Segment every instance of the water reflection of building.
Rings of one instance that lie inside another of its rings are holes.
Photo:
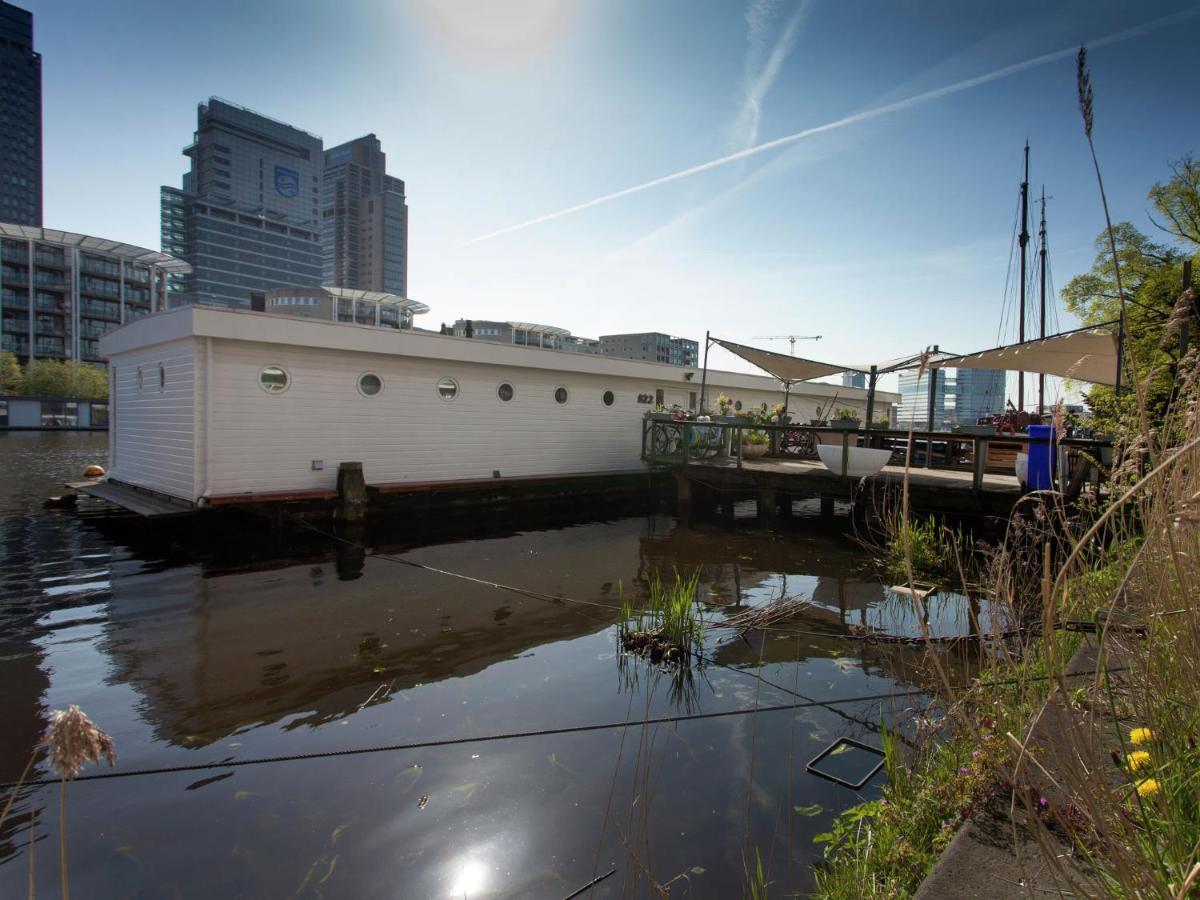
[[[179,569],[114,583],[105,647],[120,680],[128,682],[143,696],[143,712],[162,740],[193,745],[211,742],[247,726],[290,718],[289,727],[318,724],[353,713],[384,684],[373,703],[420,684],[472,675],[543,644],[590,634],[607,627],[615,619],[600,609],[529,598],[368,556],[361,578],[339,582],[332,553],[323,560],[281,568],[276,563],[246,571],[209,576]],[[441,545],[408,552],[404,558],[498,582],[617,606],[618,581],[637,569],[639,540],[646,523],[636,519],[460,544]]]

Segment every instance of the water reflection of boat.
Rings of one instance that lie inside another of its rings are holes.
[[[207,578],[193,568],[114,582],[105,645],[120,680],[129,682],[144,696],[143,711],[163,740],[192,745],[210,743],[242,727],[290,718],[289,727],[327,722],[416,685],[471,675],[544,644],[606,629],[615,617],[600,607],[562,604],[529,598],[368,556],[360,578],[338,582],[332,555],[324,561],[279,568],[271,564]],[[628,520],[463,544],[440,545],[409,552],[405,557],[438,568],[616,606],[619,575],[635,570],[644,520]]]

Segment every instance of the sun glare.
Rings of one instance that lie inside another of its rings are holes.
[[[468,859],[453,868],[448,896],[452,898],[469,898],[477,896],[483,891],[487,883],[488,870],[484,864],[478,860]]]
[[[461,52],[479,58],[519,58],[552,46],[558,41],[578,9],[576,0],[440,0],[412,0],[413,7],[421,17],[442,39]]]

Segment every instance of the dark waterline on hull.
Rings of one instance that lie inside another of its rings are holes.
[[[225,536],[156,526],[148,530],[84,506],[79,514],[41,509],[40,501],[106,453],[103,435],[0,435],[0,675],[0,781],[19,776],[50,709],[77,703],[115,738],[121,770],[280,755],[795,702],[797,693],[820,700],[908,691],[921,682],[920,652],[851,642],[837,636],[854,621],[912,634],[916,629],[907,601],[888,592],[858,548],[816,520],[788,533],[689,527],[664,514],[644,514],[521,530],[520,518],[473,523],[462,541],[407,525],[374,530],[348,567],[345,550],[313,533],[273,536],[252,518]],[[880,720],[910,719],[921,698],[905,697],[778,713],[481,744],[77,784],[68,789],[71,885],[80,896],[472,896],[561,897],[616,866],[593,896],[646,894],[641,865],[682,896],[737,896],[743,887],[743,854],[757,848],[779,888],[806,891],[819,850],[811,839],[859,795],[804,772],[804,763],[840,735],[877,745]],[[615,607],[622,592],[637,597],[652,572],[700,571],[700,595],[713,621],[735,604],[758,605],[780,596],[810,596],[815,608],[795,625],[810,635],[713,633],[705,649],[710,661],[685,684],[617,651]],[[57,788],[24,791],[0,831],[0,896],[25,891],[30,813],[36,810],[38,878],[47,884],[57,868]],[[390,562],[382,554],[548,594],[587,600],[588,604],[548,602]],[[966,606],[952,597],[934,611],[943,631],[967,630]]]

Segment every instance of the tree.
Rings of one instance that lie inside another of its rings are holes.
[[[1173,175],[1166,183],[1155,183],[1150,189],[1148,195],[1159,214],[1161,221],[1151,216],[1151,220],[1157,227],[1179,239],[1200,246],[1200,166],[1188,154],[1171,164]]]
[[[24,377],[17,357],[9,351],[0,351],[0,395],[18,395],[25,392]]]
[[[25,372],[25,393],[34,396],[53,398],[107,399],[108,391],[107,373],[103,370],[78,361],[36,360],[28,365]]]

